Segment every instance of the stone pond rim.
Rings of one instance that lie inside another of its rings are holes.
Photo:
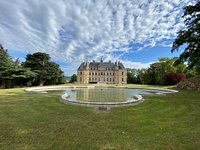
[[[76,100],[72,100],[67,93],[61,94],[60,101],[64,103],[69,104],[77,105],[94,107],[98,108],[117,107],[123,106],[136,105],[144,101],[144,97],[143,99],[142,95],[133,95],[133,98],[130,100],[122,102],[87,102]],[[69,88],[117,88],[134,89],[143,89],[159,91],[155,94],[162,94],[175,93],[179,91],[170,89],[162,88],[149,88],[137,87],[119,86],[46,86],[44,87],[40,87],[28,88],[24,90],[27,92],[45,93],[49,93],[46,91],[62,90],[60,89]]]

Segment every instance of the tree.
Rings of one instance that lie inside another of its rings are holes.
[[[63,82],[64,75],[63,71],[59,68],[59,65],[54,62],[49,62],[47,66],[47,70],[48,74],[47,79],[45,83],[46,84],[50,85],[54,84],[54,85],[58,83],[63,83],[64,81]]]
[[[138,79],[139,69],[133,69],[127,68],[127,83],[135,83],[136,84],[141,83],[139,77]]]
[[[26,56],[26,60],[23,64],[24,68],[25,67],[31,68],[31,71],[35,72],[36,74],[37,72],[37,78],[36,82],[41,86],[43,85],[46,80],[48,75],[47,68],[50,57],[49,54],[38,52],[33,54],[29,54]]]
[[[23,64],[24,68],[25,67],[31,68],[31,71],[35,72],[37,75],[37,77],[35,83],[36,85],[40,85],[41,87],[47,80],[47,84],[57,84],[60,79],[58,78],[63,78],[64,76],[62,71],[59,67],[59,65],[54,62],[50,62],[50,58],[49,54],[38,52],[33,54],[29,54],[26,56],[26,60]]]
[[[176,62],[176,64],[182,63],[186,61],[188,62],[188,66],[191,68],[195,67],[200,74],[200,1],[199,1],[194,5],[190,5],[185,7],[184,9],[184,13],[183,18],[185,18],[186,29],[180,30],[177,37],[173,43],[172,50],[171,50],[172,52],[180,50],[179,49],[179,47],[185,44],[186,44],[186,47],[184,51]]]
[[[30,71],[30,69],[29,68],[25,68],[21,66],[18,59],[15,61],[8,55],[7,50],[4,50],[2,45],[0,45],[0,86],[4,88],[5,87],[10,87],[23,85],[25,84],[26,86],[26,82],[27,82],[35,76],[34,72]]]
[[[71,77],[70,81],[68,82],[73,83],[77,81],[77,75],[75,74],[74,73]]]
[[[159,61],[152,64],[150,66],[146,71],[146,75],[145,82],[147,84],[157,84],[155,85],[165,84],[164,78],[163,78],[165,73],[170,72],[176,72],[176,68],[173,65],[175,59],[174,58],[172,59],[165,57],[161,58],[160,57]]]
[[[181,81],[185,80],[186,76],[185,78],[185,74],[181,73],[178,73],[170,72],[165,74],[164,73],[164,78],[166,82],[166,84],[170,85],[174,85],[180,82]]]
[[[6,50],[4,50],[2,45],[0,43],[0,85],[1,87],[5,87],[6,78],[8,77],[7,74],[9,73],[7,73],[9,69],[13,66],[13,62],[11,58],[8,54]]]
[[[147,76],[147,69],[143,68],[138,70],[138,74],[137,78],[139,79],[140,83],[145,84],[146,84]]]
[[[166,80],[165,75],[167,73],[184,73],[184,72],[186,69],[186,65],[182,63],[176,66],[173,65],[177,58],[172,58],[172,59],[165,57],[164,58],[160,58],[159,61],[152,64],[150,66],[147,70],[139,73],[139,77],[142,83],[145,84],[153,84],[159,85],[168,84],[170,83],[166,83],[170,80]]]

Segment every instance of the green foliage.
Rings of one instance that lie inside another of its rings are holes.
[[[173,64],[175,60],[175,58],[171,59],[167,58],[160,58],[159,61],[152,64],[150,66],[146,71],[146,76],[145,81],[144,79],[145,84],[152,84],[161,85],[166,84],[164,78],[164,74],[168,72],[176,72],[176,68],[173,65]]]
[[[58,67],[60,66],[54,62],[52,62],[51,63],[49,54],[39,52],[32,54],[28,54],[26,57],[26,61],[22,65],[31,69],[31,71],[35,72],[37,75],[37,77],[34,83],[35,85],[39,85],[41,86],[44,84],[57,84],[61,82],[62,82],[62,78],[64,77],[62,70]]]
[[[139,70],[140,69],[132,69],[128,68],[127,71],[127,83],[134,83],[136,84],[140,83],[140,79],[138,78]]]
[[[18,59],[14,61],[8,54],[6,50],[4,50],[2,45],[0,45],[0,87],[4,88],[6,87],[8,88],[18,86],[31,86],[34,84],[38,85],[49,84],[56,84],[65,82],[63,80],[64,76],[63,72],[59,67],[59,65],[54,62],[50,62],[50,57],[48,54],[44,53],[40,53],[28,54],[26,58],[26,62],[25,62],[21,65]]]
[[[194,70],[196,69],[191,69],[187,67],[184,63],[181,63],[175,66],[174,64],[178,58],[174,58],[170,59],[171,58],[163,57],[165,58],[160,58],[159,61],[152,64],[151,64],[149,68],[145,69],[128,69],[127,75],[128,77],[127,83],[138,83],[154,85],[165,85],[174,84],[178,82],[171,82],[174,80],[170,78],[169,79],[164,76],[168,73],[170,73],[167,75],[176,74],[172,77],[176,78],[176,81],[180,81],[179,79],[183,80],[185,78],[179,77],[180,74],[183,73],[187,76],[185,77],[190,77],[195,75],[198,73]]]
[[[198,73],[196,69],[192,68],[186,68],[184,71],[184,72],[186,76],[186,78],[188,78],[198,75]]]
[[[70,81],[68,82],[73,83],[77,81],[77,75],[75,74],[74,73],[71,77]]]
[[[186,47],[184,51],[176,62],[176,64],[182,63],[186,61],[187,61],[190,68],[191,68],[195,67],[200,74],[200,71],[200,29],[200,1],[199,1],[194,5],[190,5],[185,7],[184,10],[185,11],[183,16],[185,19],[186,29],[180,30],[176,39],[175,40],[171,51],[173,52],[179,49],[179,47],[185,44],[186,44]]]
[[[12,59],[8,54],[6,50],[2,49],[3,48],[1,45],[0,54],[0,86],[3,87],[7,87],[20,86],[25,84],[26,83],[22,83],[28,79],[29,79],[35,76],[35,74],[34,73],[29,70],[31,69],[25,68],[20,65],[18,60],[14,61]]]

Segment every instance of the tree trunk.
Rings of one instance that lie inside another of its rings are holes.
[[[0,88],[5,88],[5,81],[6,80],[2,79],[0,81]]]
[[[39,85],[39,86],[43,86],[43,84],[44,84],[46,80],[40,80]]]
[[[39,85],[39,86],[43,86],[44,82],[40,82]]]

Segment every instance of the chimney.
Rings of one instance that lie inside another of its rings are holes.
[[[118,67],[119,62],[116,60],[115,65]]]

